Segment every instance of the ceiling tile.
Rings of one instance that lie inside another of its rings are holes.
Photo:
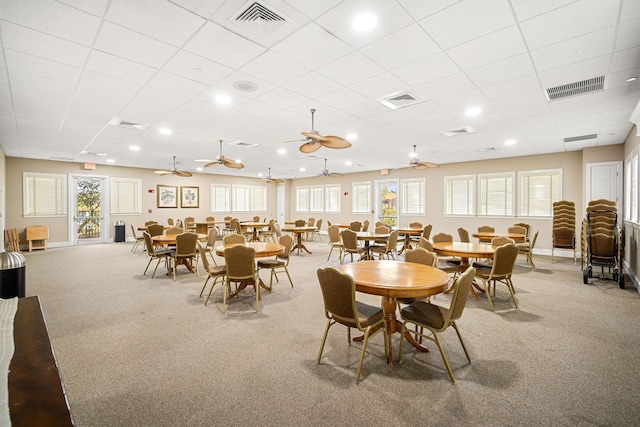
[[[5,49],[5,56],[8,69],[17,71],[62,82],[75,84],[80,76],[81,70],[77,68],[22,53],[8,49]]]
[[[522,54],[466,71],[467,76],[479,87],[487,86],[493,84],[503,81],[509,80],[531,74],[535,72],[535,70],[528,54]]]
[[[257,100],[275,106],[286,109],[291,108],[308,100],[308,98],[295,92],[280,87],[272,90],[258,97]]]
[[[634,0],[623,0],[623,4],[621,16],[621,22],[625,22],[629,20],[640,18],[640,3]]]
[[[411,86],[415,86],[459,73],[461,71],[454,62],[444,53],[439,53],[419,60],[393,70],[393,73]]]
[[[276,85],[280,85],[299,77],[311,70],[271,50],[268,50],[242,67],[241,71],[251,74]]]
[[[317,68],[352,51],[351,47],[323,29],[315,23],[311,23],[306,26],[286,39],[274,46],[272,50],[311,69]]]
[[[58,0],[59,2],[70,6],[83,11],[97,16],[102,17],[109,3],[109,0]]]
[[[209,85],[213,85],[221,80],[232,72],[231,68],[186,51],[180,51],[164,66],[163,70],[171,73]]]
[[[172,2],[202,17],[208,18],[227,0],[172,0]]]
[[[151,125],[153,124],[167,115],[172,112],[171,108],[137,100],[133,100],[124,108],[118,113],[120,118],[129,121],[146,123]]]
[[[421,98],[426,99],[437,99],[476,88],[475,87],[472,82],[462,72],[442,79],[423,84],[414,88],[413,92]]]
[[[539,72],[541,72],[608,54],[613,43],[614,31],[613,27],[596,32],[591,33],[572,39],[539,49],[531,52],[534,64]]]
[[[14,97],[14,106],[17,119],[18,118],[30,119],[36,117],[38,122],[42,123],[48,126],[58,126],[62,123],[66,111],[65,107],[51,105],[47,105],[29,100]]]
[[[93,50],[86,65],[86,69],[100,74],[104,74],[109,76],[139,84],[145,84],[158,71],[153,68],[106,53],[95,50]]]
[[[524,21],[539,15],[546,13],[570,3],[574,2],[576,0],[538,0],[534,1],[526,0],[510,0],[512,6],[519,21]]]
[[[454,4],[459,2],[462,0],[397,0],[417,21],[427,16],[431,15],[449,7]]]
[[[363,95],[370,98],[378,98],[387,96],[393,93],[406,91],[409,88],[406,82],[397,77],[391,73],[383,73],[358,83],[349,86],[350,88]]]
[[[214,23],[209,22],[183,47],[188,51],[233,68],[237,68],[247,63],[265,51],[266,49]]]
[[[640,37],[637,30],[640,26],[640,19],[630,21],[620,24],[616,38],[616,43],[615,50],[617,51],[624,50],[635,47],[640,46]]]
[[[207,90],[209,86],[199,82],[173,74],[164,71],[160,71],[150,80],[147,86],[178,95],[183,95],[191,98],[199,95]]]
[[[626,70],[633,69],[640,67],[640,47],[636,47],[623,51],[619,51],[614,53],[612,59],[611,68],[610,72],[618,72]]]
[[[524,94],[538,90],[542,90],[540,87],[540,82],[535,74],[529,74],[531,75],[521,77],[511,80],[484,87],[481,88],[482,92],[489,100],[493,100],[505,98],[516,95]]]
[[[609,54],[599,57],[557,68],[539,73],[539,77],[544,89],[550,88],[584,80],[607,74],[610,66],[611,58]]]
[[[361,53],[356,51],[335,60],[324,66],[317,69],[319,73],[343,85],[347,86],[369,78],[381,73],[385,70],[379,66]]]
[[[144,87],[136,96],[134,100],[154,104],[174,109],[178,108],[190,100],[190,97],[180,95],[167,92],[157,89],[149,87]]]
[[[324,103],[332,106],[339,109],[347,109],[352,106],[366,101],[368,98],[348,88],[341,88],[337,90],[317,98]]]
[[[339,89],[341,86],[337,83],[316,72],[311,72],[284,85],[285,88],[292,90],[305,96],[311,98],[319,97]]]
[[[21,87],[15,86],[12,91],[12,97],[15,106],[22,102],[42,104],[49,107],[56,107],[66,109],[71,101],[71,94],[55,94],[48,92],[39,91],[32,88]]]
[[[90,71],[85,71],[80,79],[79,86],[90,88],[99,91],[131,98],[143,87],[139,84],[133,83],[116,78]]]
[[[456,64],[463,70],[470,69],[485,65],[527,52],[526,46],[517,27],[518,26],[511,26],[490,34],[457,46],[447,50],[447,53]]]
[[[431,39],[418,24],[413,24],[370,44],[360,49],[361,52],[388,70],[400,67],[421,58],[440,52],[440,48]]]
[[[30,89],[46,93],[68,97],[72,97],[75,86],[72,84],[36,76],[15,71],[10,72],[12,86]]]

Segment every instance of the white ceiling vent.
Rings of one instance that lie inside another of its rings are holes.
[[[473,133],[477,132],[474,129],[469,126],[465,126],[465,127],[456,128],[448,130],[442,131],[444,135],[449,137],[456,136],[464,135]]]
[[[410,93],[406,92],[396,92],[378,99],[376,100],[389,108],[395,109],[404,107],[418,103],[423,101]]]
[[[588,140],[597,139],[597,134],[590,134],[586,135],[572,137],[564,138],[564,143],[567,143],[576,142]]]
[[[261,36],[266,37],[270,35],[288,22],[289,20],[285,15],[263,2],[256,2],[250,1],[237,11],[230,19],[237,24]]]
[[[549,101],[557,100],[575,96],[604,90],[605,75],[585,80],[571,83],[546,89],[545,93]]]
[[[315,159],[323,159],[324,157],[324,156],[316,154],[305,154],[307,155],[303,155],[302,158]]]
[[[149,125],[145,123],[139,123],[125,120],[115,117],[108,123],[111,125],[122,127],[130,129],[141,130],[145,130]]]
[[[240,140],[235,141],[228,144],[230,145],[237,146],[239,147],[246,148],[251,148],[256,146],[259,144],[251,144],[244,142]]]

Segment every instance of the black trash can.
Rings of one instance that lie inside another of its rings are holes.
[[[125,242],[125,222],[121,220],[119,220],[114,223],[114,242]]]
[[[4,299],[18,297],[25,297],[25,270],[26,260],[24,256],[18,252],[5,251],[0,253],[0,298]]]

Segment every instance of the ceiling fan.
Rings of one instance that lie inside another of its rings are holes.
[[[182,177],[191,177],[192,173],[185,171],[177,170],[176,167],[176,156],[173,156],[173,167],[169,170],[157,170],[153,172],[160,175],[166,175],[171,174],[176,175]]]
[[[270,170],[271,168],[269,166],[269,172],[266,178],[264,178],[262,179],[269,183],[282,183],[285,181],[282,179],[272,178],[270,174]]]
[[[329,177],[343,177],[343,174],[339,173],[330,173],[327,169],[327,160],[325,157],[324,161],[325,163],[325,167],[320,176]]]
[[[221,164],[227,167],[240,169],[244,168],[244,164],[240,162],[227,158],[222,155],[222,145],[223,141],[219,139],[220,147],[219,152],[220,152],[215,161],[205,164],[204,167],[207,167],[216,165]]]
[[[411,158],[410,163],[403,163],[403,165],[411,166],[413,169],[418,170],[424,170],[430,168],[435,168],[439,167],[439,165],[434,163],[428,162],[421,162],[417,157],[416,149],[416,145],[413,145],[414,152],[411,156]]]
[[[319,132],[314,129],[314,114],[316,110],[312,108],[310,109],[311,115],[312,127],[311,131],[305,131],[300,133],[306,138],[302,141],[306,142],[299,147],[300,151],[304,153],[311,153],[317,150],[322,146],[334,149],[342,149],[350,147],[351,143],[342,137],[329,135],[327,136],[320,135]],[[295,140],[290,142],[298,141],[300,140]]]

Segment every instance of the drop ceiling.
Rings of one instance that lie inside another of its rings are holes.
[[[531,1],[527,0],[465,0],[461,1],[391,0],[202,1],[196,0],[18,0],[0,2],[0,144],[8,157],[61,160],[158,169],[169,169],[175,155],[179,169],[193,172],[219,154],[218,140],[224,140],[224,156],[244,162],[242,170],[214,166],[202,172],[252,177],[269,173],[276,179],[320,175],[326,157],[330,171],[346,173],[403,167],[416,144],[419,160],[439,164],[560,152],[622,143],[633,126],[629,119],[640,98],[640,78],[640,2],[632,0]],[[311,130],[311,108],[315,108],[315,130],[324,135],[349,136],[353,147],[341,150],[322,148],[306,158],[299,150],[303,131]],[[376,27],[360,33],[351,26],[353,18],[364,11],[377,17]],[[589,88],[549,101],[548,90],[574,84]],[[468,128],[474,131],[446,136],[449,131]],[[217,96],[225,95],[230,103],[218,104]],[[600,77],[605,82],[600,86],[587,83]],[[466,115],[470,108],[480,108],[480,114]]]

